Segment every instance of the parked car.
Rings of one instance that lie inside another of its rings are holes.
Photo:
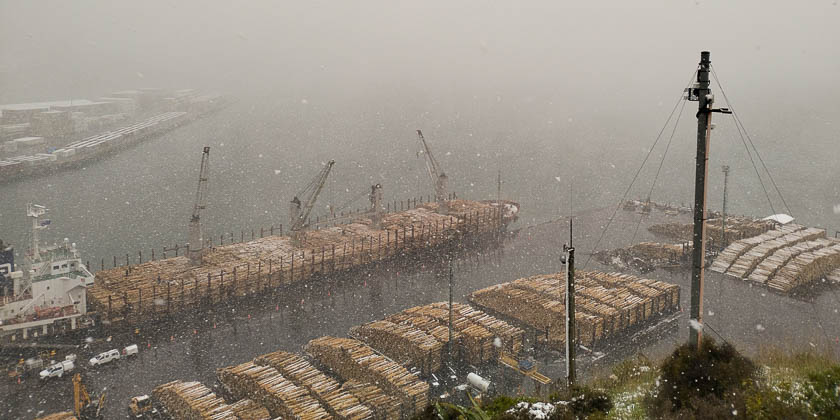
[[[59,362],[49,366],[45,369],[40,372],[40,379],[46,379],[56,377],[60,378],[65,374],[71,372],[75,367],[74,363],[69,360],[64,360],[66,361]]]
[[[108,351],[101,353],[94,357],[90,359],[89,363],[93,367],[98,366],[109,363],[120,358],[120,353],[117,349],[113,349]]]
[[[131,345],[127,346],[123,349],[122,354],[123,357],[131,356],[139,354],[138,353],[138,347],[135,343]]]

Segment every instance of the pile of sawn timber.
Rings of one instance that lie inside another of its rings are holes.
[[[229,406],[224,399],[215,395],[210,389],[198,382],[191,382],[173,381],[154,388],[153,396],[165,409],[169,416],[175,419],[182,420],[238,420],[265,419],[269,418],[269,413],[265,408],[249,400],[245,399]]]
[[[352,339],[331,337],[320,337],[309,342],[306,347],[306,351],[322,365],[328,368],[344,379],[377,384],[388,394],[396,396],[402,402],[403,412],[410,416],[423,410],[429,402],[429,385],[400,365],[385,357],[378,354],[370,347],[360,341]]]
[[[576,292],[576,334],[578,342],[584,345],[590,345],[609,338],[645,321],[655,318],[662,314],[676,310],[679,306],[680,286],[655,280],[639,278],[628,274],[587,271],[578,271],[575,276]],[[470,295],[470,301],[480,307],[515,321],[536,331],[538,339],[546,341],[552,347],[561,348],[565,340],[565,272],[524,278],[478,290]]]
[[[281,285],[304,280],[318,273],[330,273],[451,242],[465,236],[494,231],[514,218],[516,214],[506,211],[508,205],[500,207],[491,202],[450,200],[448,214],[438,214],[436,203],[426,203],[410,210],[383,215],[382,229],[375,228],[368,217],[361,217],[352,223],[306,232],[298,246],[288,237],[275,235],[240,243],[212,247],[205,252],[202,265],[194,267],[182,256],[146,262],[97,272],[94,286],[87,291],[93,307],[110,320],[117,321],[127,317],[138,320],[155,318],[163,313],[180,311],[204,302],[212,303],[226,300],[229,296],[246,296]]]

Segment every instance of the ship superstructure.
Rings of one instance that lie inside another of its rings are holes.
[[[49,246],[42,246],[39,239],[40,233],[50,225],[50,220],[43,218],[49,210],[42,206],[30,203],[27,207],[27,215],[32,221],[32,240],[31,247],[25,254],[23,267],[19,270],[9,263],[9,271],[0,288],[0,336],[11,334],[22,333],[22,338],[28,338],[30,334],[41,335],[64,330],[72,330],[78,328],[80,319],[87,313],[86,289],[94,284],[94,276],[83,263],[75,244],[65,238],[62,243]]]

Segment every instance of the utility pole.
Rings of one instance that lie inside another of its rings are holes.
[[[447,346],[448,350],[449,367],[452,368],[452,351],[453,329],[453,276],[452,261],[450,256],[449,263],[449,321],[448,326],[449,330],[448,332],[449,334]]]
[[[728,244],[726,234],[726,223],[727,209],[728,187],[728,178],[730,169],[729,165],[723,165],[722,170],[724,174],[724,183],[722,211],[722,242],[721,249],[725,248]]]
[[[687,89],[687,100],[692,101],[698,101],[698,108],[697,117],[698,121],[696,163],[694,212],[693,217],[694,222],[693,237],[690,326],[689,345],[699,348],[702,335],[702,323],[705,253],[706,202],[708,169],[707,162],[709,154],[711,127],[711,116],[712,112],[731,113],[727,108],[711,109],[715,98],[711,93],[709,75],[711,66],[710,52],[703,50],[697,73],[697,82],[691,87]]]
[[[575,319],[575,249],[573,246],[573,219],[570,218],[570,240],[568,245],[564,245],[563,249],[565,254],[564,258],[566,263],[566,288],[565,311],[566,317],[565,321],[566,341],[566,357],[567,385],[570,389],[576,382],[575,365],[576,336]]]

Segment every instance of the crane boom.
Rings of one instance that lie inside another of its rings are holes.
[[[291,231],[299,231],[308,226],[308,219],[316,201],[325,184],[327,178],[335,162],[334,160],[330,160],[322,169],[316,177],[300,192],[293,199],[291,203]],[[302,202],[299,197],[304,197]]]
[[[205,146],[203,149],[200,168],[199,181],[197,189],[196,196],[192,218],[197,220],[200,216],[200,211],[204,209],[206,205],[207,183],[208,179],[207,174],[209,162],[209,154],[210,148]]]
[[[435,201],[443,205],[448,198],[447,194],[448,184],[448,178],[441,170],[430,148],[423,135],[421,130],[417,130],[418,137],[423,147],[425,156],[425,160],[427,171],[435,191]]]
[[[203,233],[200,218],[201,211],[206,207],[207,186],[208,180],[209,152],[210,148],[206,146],[203,149],[200,167],[199,179],[197,189],[193,212],[189,224],[189,257],[191,265],[196,266],[201,264],[204,252]]]

